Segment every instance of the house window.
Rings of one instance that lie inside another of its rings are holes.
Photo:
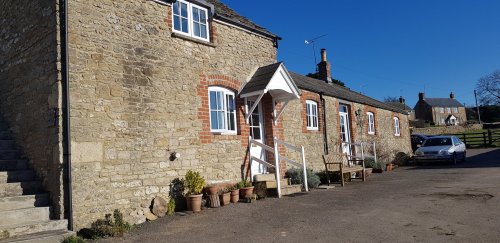
[[[307,100],[306,103],[306,109],[307,129],[309,130],[318,130],[318,113],[317,104],[315,101]]]
[[[458,113],[458,108],[457,107],[453,107],[453,111],[454,113]]]
[[[445,119],[446,118],[441,118],[441,122],[440,123],[441,125],[445,125],[446,124]]]
[[[368,124],[368,134],[375,134],[375,129],[374,114],[371,112],[367,112]]]
[[[444,107],[440,107],[440,109],[439,107],[440,113],[444,113]]]
[[[187,35],[191,37],[207,41],[209,41],[208,18],[208,13],[207,9],[199,6],[195,4],[181,0],[177,0],[172,6],[173,12],[173,31],[176,32]]]
[[[210,120],[211,132],[230,133],[236,133],[236,113],[235,94],[231,91],[224,88],[218,87],[209,87],[209,100]]]
[[[400,136],[400,124],[399,119],[398,117],[394,117],[394,122],[395,136]]]
[[[446,108],[447,112],[447,113],[451,113],[451,108],[449,107]]]

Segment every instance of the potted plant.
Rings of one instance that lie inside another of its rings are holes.
[[[253,193],[254,187],[251,182],[250,182],[245,179],[245,180],[240,181],[237,185],[238,188],[240,192],[240,199],[243,199],[251,197]]]
[[[383,172],[382,165],[380,162],[375,162],[373,163],[372,172],[375,173],[381,173]]]
[[[239,190],[236,185],[231,185],[231,187],[230,185],[228,189],[230,192],[230,202],[233,203],[237,203],[239,200]]]
[[[217,195],[219,191],[219,186],[215,184],[212,184],[205,188],[206,191],[208,195]]]
[[[194,172],[190,170],[186,173],[185,180],[185,186],[187,190],[186,196],[186,200],[188,211],[199,212],[201,211],[201,207],[202,195],[201,193],[205,184],[205,180],[204,179],[200,174],[199,172]]]
[[[231,196],[231,192],[229,191],[229,187],[226,187],[219,190],[219,197],[221,205],[222,206],[228,205],[230,202]]]
[[[392,171],[393,169],[393,164],[392,163],[388,163],[387,165],[386,163],[386,171]]]

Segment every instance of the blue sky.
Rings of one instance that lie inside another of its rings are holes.
[[[387,96],[405,96],[408,105],[412,106],[416,103],[419,91],[426,91],[426,97],[447,97],[452,90],[460,102],[470,105],[474,103],[473,90],[478,79],[483,76],[500,69],[500,1],[496,0],[365,0],[312,0],[306,1],[288,0],[254,0],[250,1],[236,0],[221,0],[226,4],[241,14],[283,38],[279,43],[278,60],[283,61],[289,70],[304,74],[315,71],[314,58],[312,46],[304,44],[304,40],[327,34],[315,42],[318,60],[320,48],[326,48],[334,78],[342,80],[349,88],[380,100]]]

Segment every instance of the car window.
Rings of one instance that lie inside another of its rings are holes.
[[[452,141],[451,138],[448,137],[444,138],[430,138],[424,141],[423,147],[436,146],[445,146],[452,145]]]
[[[459,145],[460,144],[460,140],[459,142],[458,138],[454,137],[452,137],[454,145]]]

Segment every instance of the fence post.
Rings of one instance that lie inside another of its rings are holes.
[[[308,192],[308,186],[307,175],[307,171],[305,157],[304,146],[301,146],[301,151],[303,167],[304,184],[305,191]]]
[[[467,144],[467,138],[465,133],[463,133],[462,136],[463,136],[463,140],[464,144],[468,145]]]
[[[373,148],[374,158],[374,162],[377,163],[377,160],[376,147],[375,141],[373,141]]]
[[[493,142],[491,129],[486,130],[488,131],[488,141],[489,141],[488,145],[491,146],[492,146],[492,144]]]
[[[274,137],[274,150],[275,166],[276,180],[277,184],[277,188],[278,198],[281,198],[281,183],[280,168],[279,157],[278,144],[276,141],[276,137]]]
[[[483,144],[485,148],[487,146],[486,133],[487,132],[483,132]]]

